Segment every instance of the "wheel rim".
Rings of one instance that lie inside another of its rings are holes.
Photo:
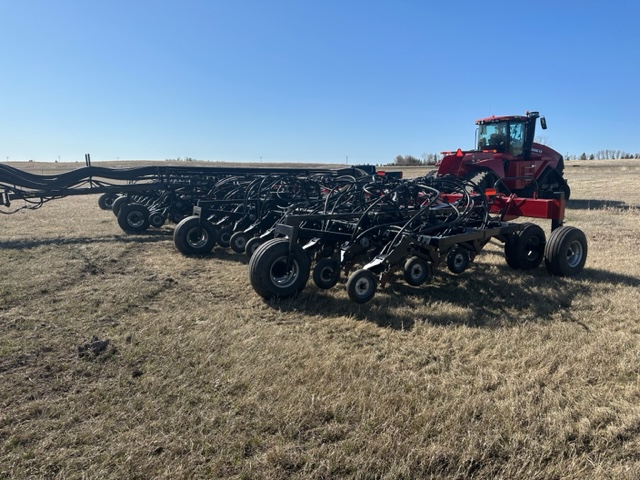
[[[542,254],[540,249],[541,245],[541,240],[537,237],[533,237],[527,242],[527,246],[526,257],[528,261],[534,261],[538,259]]]
[[[323,282],[331,282],[333,279],[334,274],[334,270],[331,266],[326,266],[320,270],[320,277]]]
[[[582,244],[578,241],[573,241],[569,246],[567,253],[567,262],[569,266],[573,268],[577,267],[580,263],[583,257],[584,253]]]
[[[145,221],[145,217],[142,213],[137,211],[134,211],[127,214],[127,222],[130,226],[134,228],[138,228],[143,226]]]
[[[461,269],[465,264],[465,260],[466,260],[463,254],[458,253],[454,256],[453,260],[453,264],[456,269]]]
[[[235,238],[234,239],[234,244],[236,248],[240,250],[244,250],[247,242],[246,238],[243,236],[239,236]]]
[[[207,231],[199,227],[194,228],[190,229],[186,237],[187,242],[190,246],[194,248],[198,248],[202,247],[207,244],[209,237]]]
[[[164,217],[158,214],[149,217],[150,222],[153,226],[158,227],[162,226],[164,223]]]
[[[220,235],[220,242],[224,243],[228,243],[230,240],[231,233],[230,232],[225,230]]]
[[[373,282],[369,278],[365,276],[360,276],[362,277],[358,278],[355,284],[355,292],[359,298],[363,298],[368,296],[373,288]]]
[[[270,278],[273,284],[280,288],[287,288],[293,285],[296,281],[299,275],[299,270],[298,263],[294,260],[289,271],[287,268],[287,256],[282,256],[273,263],[270,269]]]
[[[411,277],[414,281],[418,281],[422,279],[424,275],[425,272],[423,267],[421,264],[417,263],[412,266],[410,271],[410,275]]]

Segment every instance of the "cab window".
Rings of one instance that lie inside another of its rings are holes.
[[[507,124],[505,123],[492,123],[488,124],[479,125],[478,136],[478,149],[483,150],[487,149],[490,150],[505,151],[508,143]]]
[[[523,123],[514,123],[510,125],[510,151],[511,155],[515,157],[523,155],[524,139],[524,127]]]

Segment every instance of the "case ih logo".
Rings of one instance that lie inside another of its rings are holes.
[[[542,150],[540,149],[532,148],[531,151],[535,153],[542,154]]]

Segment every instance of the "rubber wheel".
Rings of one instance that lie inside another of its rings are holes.
[[[566,180],[561,173],[556,170],[549,169],[547,172],[543,173],[538,180],[538,184],[541,186],[546,186],[546,188],[540,188],[539,192],[539,198],[550,199],[556,198],[556,192],[560,191],[564,193],[565,200],[569,200],[571,193],[570,188]]]
[[[224,248],[228,248],[230,245],[230,240],[233,233],[232,229],[228,227],[224,227],[219,230],[219,235],[217,241],[220,246]]]
[[[574,227],[567,226],[563,226],[554,230],[546,244],[544,253],[545,259],[545,266],[550,273],[557,276],[573,276],[578,274],[583,270],[586,260],[588,250],[586,236],[581,230]]]
[[[169,219],[170,219],[172,223],[178,224],[184,219],[189,217],[190,216],[186,216],[182,213],[178,212],[173,212],[169,215]]]
[[[237,253],[241,253],[245,252],[245,248],[249,237],[247,233],[240,231],[241,232],[236,232],[232,234],[229,243],[232,250]]]
[[[511,244],[515,244],[517,241],[517,237],[515,233],[507,236],[507,239],[504,246],[504,253],[506,262],[512,269],[517,270],[520,268],[519,263],[516,258],[512,252],[515,247]]]
[[[315,264],[313,271],[313,280],[316,285],[317,286],[322,289],[329,289],[336,285],[340,276],[340,271],[339,264],[336,260],[329,258],[322,258]]]
[[[359,269],[352,273],[349,277],[346,285],[349,298],[356,303],[361,304],[366,303],[374,297],[377,286],[377,278],[373,273],[365,269]]]
[[[147,230],[150,224],[149,221],[149,211],[144,205],[136,204],[129,204],[121,207],[117,217],[117,221],[122,230],[128,233],[139,233]]]
[[[470,260],[468,252],[464,249],[460,247],[454,247],[447,256],[447,264],[448,268],[451,272],[455,274],[459,274],[465,271],[469,267]]]
[[[544,252],[546,240],[544,231],[539,225],[531,223],[524,223],[521,230],[513,234],[505,244],[504,252],[507,263],[510,267],[517,269],[528,270],[537,268],[541,263],[544,257]]]
[[[127,204],[128,200],[127,196],[120,196],[113,201],[111,209],[115,216],[117,217],[122,206]]]
[[[278,298],[282,299],[294,296],[304,289],[310,274],[310,259],[307,253],[297,244],[291,249],[289,239],[283,238],[279,238],[268,241],[256,250],[249,264],[249,275],[251,284],[255,291],[265,299]],[[290,268],[286,268],[290,257]]]
[[[154,213],[149,216],[149,221],[151,226],[155,228],[160,228],[164,225],[166,220],[164,216],[162,214],[158,213]]]
[[[248,240],[247,240],[244,251],[246,256],[249,258],[251,258],[259,247],[265,243],[260,237],[253,237]]]
[[[199,216],[189,216],[179,222],[174,231],[174,243],[178,251],[185,255],[205,254],[211,252],[215,245],[218,232],[216,227],[206,220],[201,222]]]
[[[103,210],[112,210],[112,206],[114,202],[117,197],[117,195],[112,193],[104,193],[99,197],[98,202],[99,207]]]
[[[405,263],[403,272],[406,283],[413,286],[419,286],[425,283],[431,275],[430,266],[423,260],[417,257],[409,257]]]

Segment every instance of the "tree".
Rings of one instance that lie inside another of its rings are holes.
[[[395,159],[395,164],[401,166],[410,166],[421,165],[422,163],[420,160],[410,155],[397,155]]]

